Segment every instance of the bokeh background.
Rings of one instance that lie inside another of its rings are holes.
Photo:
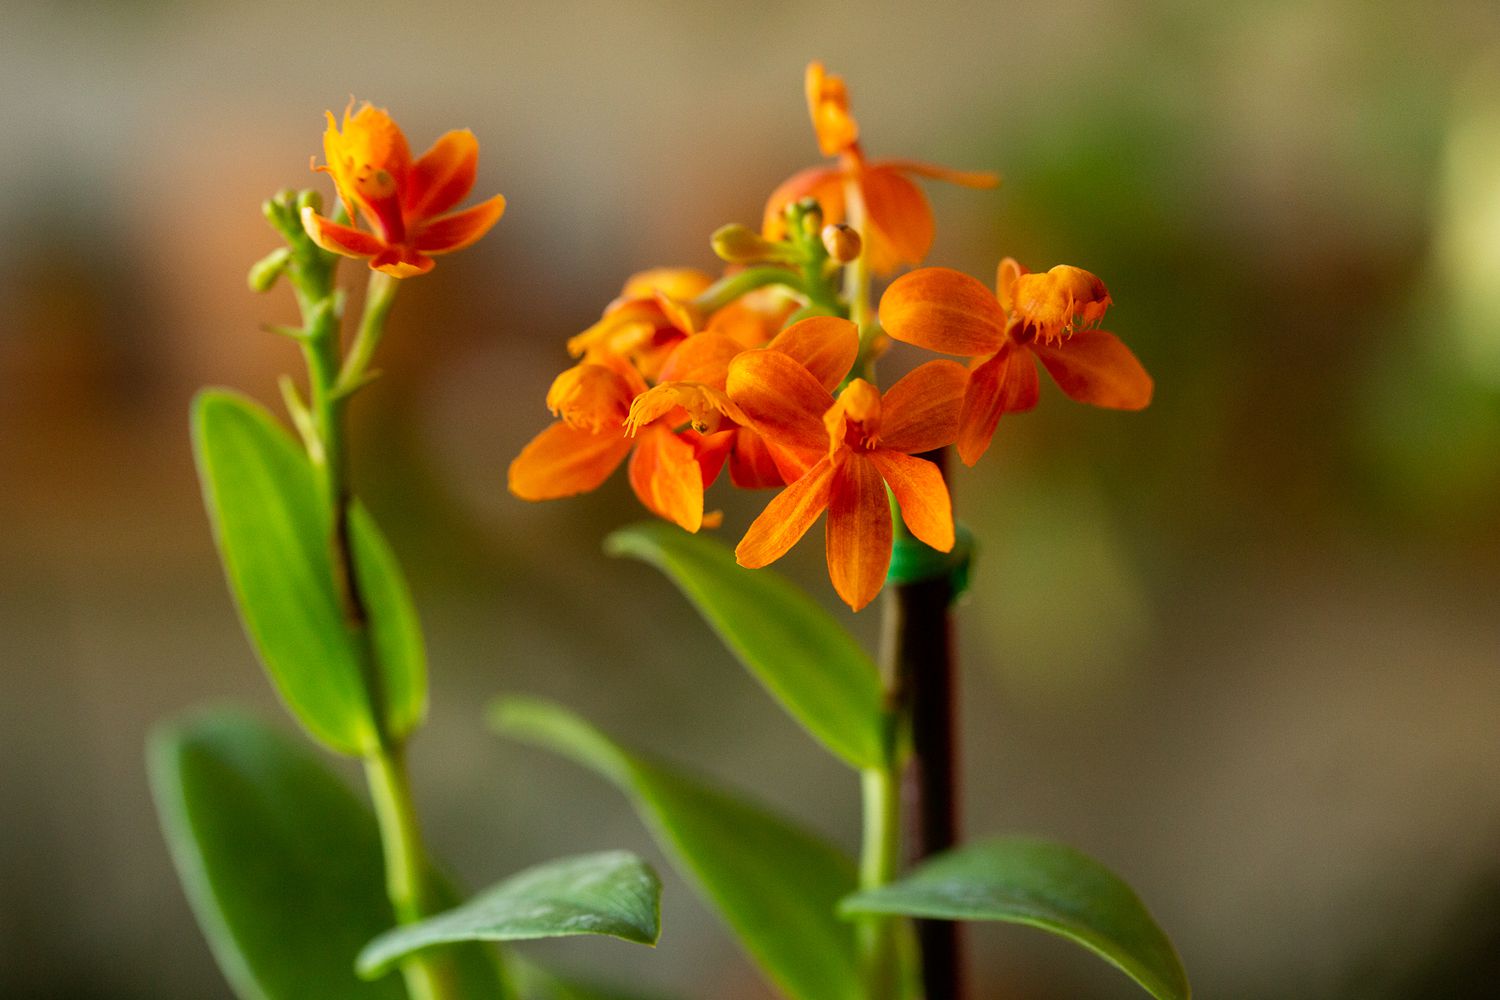
[[[659,858],[620,796],[586,773],[485,733],[481,706],[502,690],[555,696],[638,744],[755,792],[852,848],[857,824],[856,783],[777,710],[653,570],[604,558],[600,537],[643,514],[619,479],[592,497],[533,507],[504,492],[505,464],[548,419],[541,400],[571,334],[591,322],[630,271],[661,263],[713,266],[706,235],[725,221],[756,222],[766,192],[817,155],[800,95],[803,64],[818,56],[849,78],[868,151],[1002,172],[998,193],[930,187],[940,227],[931,260],[988,278],[1002,253],[1041,268],[1065,260],[1099,272],[1116,298],[1109,320],[1157,377],[1155,405],[1134,416],[1078,408],[1049,388],[1037,413],[1007,420],[987,461],[956,476],[957,503],[983,544],[962,622],[967,829],[1055,836],[1097,854],[1133,882],[1177,941],[1201,996],[1223,998],[1488,997],[1500,972],[1500,8],[1488,0],[976,4],[438,3],[6,2],[0,41],[0,764],[0,996],[36,998],[227,997],[170,870],[147,795],[141,747],[151,724],[203,703],[236,702],[282,718],[235,621],[196,491],[185,412],[198,385],[233,384],[276,406],[276,374],[299,369],[293,346],[258,327],[294,317],[288,294],[247,292],[245,268],[276,243],[257,207],[277,187],[325,183],[306,171],[328,109],[356,95],[390,107],[419,148],[448,127],[471,126],[482,139],[479,194],[504,191],[511,209],[485,241],[404,288],[380,365],[389,373],[355,405],[357,481],[406,560],[431,643],[435,707],[413,751],[418,794],[435,848],[473,885],[567,851],[627,845]],[[711,912],[669,875],[665,940],[655,953],[599,940],[532,949],[546,961],[687,998],[769,997]],[[1105,964],[1026,928],[984,927],[969,937],[982,998],[1129,998],[1136,988]],[[784,565],[833,608],[816,540]],[[721,494],[731,541],[764,498]],[[852,626],[873,643],[877,622],[866,612]]]

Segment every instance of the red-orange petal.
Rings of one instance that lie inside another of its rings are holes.
[[[423,224],[416,230],[412,242],[417,250],[430,254],[445,254],[466,248],[482,237],[502,217],[506,204],[504,195],[496,195],[490,199],[466,210],[437,218]]]
[[[784,211],[786,206],[805,197],[812,197],[820,203],[825,223],[836,223],[844,219],[844,198],[842,174],[837,167],[820,166],[806,169],[795,174],[776,188],[768,198],[764,211],[762,233],[767,240],[781,240],[786,234]]]
[[[750,526],[735,551],[738,564],[748,568],[760,568],[780,558],[803,536],[829,504],[834,472],[833,462],[826,456],[774,498]]]
[[[591,491],[604,482],[630,451],[633,441],[618,431],[594,434],[559,421],[551,425],[534,438],[511,463],[508,472],[508,487],[513,494],[525,500],[537,501],[567,497]]]
[[[406,246],[394,246],[386,248],[370,260],[370,267],[398,278],[405,278],[428,273],[434,266],[435,262],[423,253]]]
[[[640,436],[629,466],[629,481],[637,496],[649,510],[691,532],[697,532],[702,524],[704,483],[693,445],[662,425],[654,425],[645,429]]]
[[[731,362],[727,384],[728,395],[744,412],[758,431],[774,442],[811,456],[828,451],[828,438],[822,417],[834,403],[832,395],[805,367],[789,356],[778,351],[760,349],[742,353]]]
[[[953,548],[955,537],[951,498],[942,474],[938,467],[928,460],[886,449],[879,449],[870,453],[870,457],[894,495],[900,507],[903,519],[913,535],[938,551],[947,552]]]
[[[311,206],[303,207],[301,218],[303,227],[315,244],[327,251],[353,257],[365,258],[374,256],[386,249],[385,244],[376,236],[368,232],[334,222],[316,213]]]
[[[729,471],[732,484],[736,487],[744,489],[756,489],[775,488],[784,485],[786,481],[764,438],[751,427],[741,427],[733,431],[734,439],[729,458]]]
[[[933,242],[935,225],[931,208],[926,197],[917,185],[897,170],[871,166],[860,173],[859,182],[867,214],[866,253],[871,268],[877,273],[886,274],[905,264],[918,265],[925,258]]]
[[[951,360],[935,360],[921,365],[896,382],[883,396],[882,419],[879,437],[882,448],[910,454],[928,451],[954,443],[959,431],[959,418],[969,374],[963,366]]]
[[[1045,345],[1039,342],[1032,344],[1031,348],[1063,391],[1077,401],[1112,409],[1139,410],[1150,404],[1155,383],[1135,356],[1114,334],[1105,331],[1086,329],[1076,332],[1061,344]]]
[[[850,111],[847,87],[842,77],[828,74],[821,62],[813,61],[806,68],[804,84],[809,113],[821,151],[826,156],[834,156],[853,145],[858,139],[858,126]]]
[[[898,159],[880,161],[871,166],[877,168],[887,168],[903,173],[946,182],[973,189],[987,189],[996,187],[1000,182],[999,174],[989,171],[962,171],[921,161]]]
[[[850,321],[839,317],[815,316],[799,321],[777,334],[766,346],[769,350],[776,350],[793,358],[821,382],[826,390],[832,392],[849,372],[857,358],[859,347],[858,327]]]
[[[892,519],[882,474],[868,456],[850,451],[837,466],[833,478],[826,531],[826,552],[830,578],[840,597],[856,612],[864,607],[878,594],[886,578],[892,551]]]
[[[1039,393],[1039,381],[1034,362],[1024,349],[1008,343],[994,357],[985,360],[973,368],[963,403],[957,447],[961,459],[968,465],[973,466],[989,447],[1000,418],[1004,413],[1028,411],[1036,405]]]
[[[880,324],[888,335],[903,342],[939,352],[971,357],[995,354],[1006,340],[1006,318],[996,298],[982,282],[955,270],[934,267],[917,270],[902,276],[891,284],[882,297],[879,308]]]
[[[406,218],[413,222],[439,215],[456,206],[473,187],[477,175],[478,141],[471,131],[463,129],[450,131],[442,136],[413,164],[403,196],[403,208]]]

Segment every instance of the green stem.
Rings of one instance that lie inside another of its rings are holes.
[[[694,299],[693,304],[706,315],[717,311],[744,295],[759,288],[774,284],[782,284],[798,292],[803,292],[802,282],[795,272],[780,267],[759,266],[749,268],[716,281]]]
[[[845,287],[844,292],[849,308],[849,318],[858,326],[860,350],[851,376],[873,381],[873,347],[879,331],[870,299],[871,274],[869,264],[869,240],[867,211],[862,192],[856,179],[858,171],[851,166],[845,169],[845,203],[846,223],[862,237],[862,246],[858,257],[844,268]]]
[[[897,768],[893,765],[862,771],[863,815],[864,826],[859,878],[860,889],[871,889],[888,884],[897,876],[900,857],[900,779]],[[887,915],[868,915],[860,918],[857,928],[858,944],[867,997],[871,1000],[895,1000],[900,997],[902,980],[898,936],[901,920]]]
[[[330,553],[347,627],[357,635],[361,670],[376,731],[376,742],[364,757],[366,779],[379,826],[385,857],[387,894],[399,923],[411,923],[430,915],[440,908],[411,793],[403,740],[388,732],[383,675],[371,637],[368,609],[360,589],[349,532],[349,515],[352,501],[344,420],[347,403],[352,393],[368,380],[368,366],[383,335],[398,284],[395,278],[372,271],[363,314],[348,356],[341,361],[340,312],[330,276],[322,287],[299,287],[306,333],[302,341],[309,377],[309,407],[315,440],[309,451],[330,517]],[[451,961],[440,953],[419,953],[401,966],[411,1000],[458,1000],[461,996]]]

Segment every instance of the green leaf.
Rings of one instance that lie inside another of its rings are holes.
[[[371,941],[358,957],[358,970],[367,977],[380,976],[413,952],[435,945],[463,941],[509,941],[592,934],[613,936],[653,946],[659,935],[660,880],[645,862],[629,852],[613,851],[562,859],[535,866],[506,879],[462,905],[421,922],[394,928]]]
[[[1130,887],[1098,862],[1068,846],[1037,840],[1010,838],[975,842],[929,859],[900,881],[851,896],[840,905],[842,915],[895,914],[934,919],[1002,921],[1032,925],[1071,939],[1118,967],[1159,1000],[1188,1000],[1192,992],[1176,950]]]
[[[606,551],[613,555],[627,555],[646,561],[667,573],[738,658],[797,721],[830,750],[856,768],[882,767],[886,753],[884,712],[877,667],[860,646],[834,618],[786,579],[768,570],[746,570],[737,565],[733,553],[720,543],[661,522],[648,522],[621,529],[605,539]]]
[[[507,699],[492,708],[492,723],[505,734],[554,750],[603,775],[628,794],[662,846],[714,904],[767,975],[793,1000],[861,1000],[853,929],[836,918],[833,908],[857,884],[854,864],[842,852],[765,810],[646,758],[629,753],[576,716],[554,704],[526,699]]]
[[[354,755],[374,744],[376,729],[362,670],[367,640],[380,667],[387,728],[398,737],[412,731],[425,713],[426,665],[418,620],[396,559],[367,512],[357,504],[351,511],[350,532],[359,581],[372,625],[368,639],[346,625],[336,588],[330,545],[331,523],[314,470],[305,453],[262,407],[237,394],[212,389],[196,397],[193,418],[194,444],[207,507],[231,588],[247,631],[270,677],[291,711],[313,736],[333,750]]]
[[[399,976],[368,983],[355,975],[354,960],[363,945],[395,921],[384,891],[384,866],[378,829],[371,810],[310,751],[274,729],[234,713],[214,712],[156,729],[150,742],[148,760],[153,795],[163,831],[184,889],[221,969],[241,1000],[405,1000]],[[478,944],[452,952],[467,997],[502,998],[494,955]]]
[[[659,1000],[633,991],[627,992],[615,988],[563,978],[521,956],[513,954],[508,957],[507,966],[523,1000]]]

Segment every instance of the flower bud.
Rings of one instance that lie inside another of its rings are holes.
[[[252,291],[263,292],[270,290],[286,268],[291,258],[291,250],[285,246],[272,251],[252,266],[247,277],[248,284]]]
[[[732,223],[721,227],[712,234],[711,243],[714,253],[726,262],[735,263],[751,263],[777,257],[779,248],[753,230],[741,224]]]
[[[838,223],[824,226],[821,233],[822,241],[830,257],[840,263],[848,263],[858,259],[862,249],[862,241],[858,232],[846,224]]]

